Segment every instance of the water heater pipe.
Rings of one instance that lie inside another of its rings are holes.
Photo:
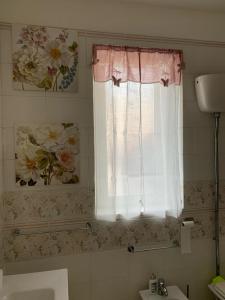
[[[219,153],[218,149],[219,137],[219,127],[220,113],[213,113],[214,118],[215,122],[214,139],[214,174],[215,194],[215,233],[215,238],[214,236],[215,241],[216,261],[216,276],[220,275],[220,232],[219,211]]]

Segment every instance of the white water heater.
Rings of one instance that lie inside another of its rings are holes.
[[[219,193],[220,189],[219,185],[220,181],[219,164],[219,129],[220,113],[225,112],[225,74],[209,74],[205,75],[201,75],[195,79],[195,84],[197,99],[199,107],[202,112],[212,113],[212,118],[213,116],[215,124],[214,135],[214,183],[215,189],[214,187],[215,198],[214,196],[215,204],[214,217],[215,247],[215,251],[216,257],[215,261],[216,269],[216,276],[220,275],[220,215],[219,208],[220,210]]]
[[[198,76],[195,80],[195,85],[198,104],[201,111],[210,113],[217,112],[225,112],[225,74],[220,73],[222,74],[210,74]]]

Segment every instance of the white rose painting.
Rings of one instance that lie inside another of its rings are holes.
[[[78,126],[73,123],[61,123],[57,124],[29,125],[21,125],[16,127],[16,152],[15,156],[16,160],[16,182],[17,186],[39,186],[44,185],[46,186],[58,184],[75,184],[79,182],[79,131]]]
[[[49,27],[29,25],[13,25],[12,37],[13,41],[13,53],[12,57],[13,65],[13,88],[19,90],[40,90],[58,92],[62,91],[77,92],[77,78],[78,56],[78,48],[76,31],[72,30],[51,28]]]

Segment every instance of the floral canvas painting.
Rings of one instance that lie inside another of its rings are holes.
[[[42,26],[26,25],[13,25],[12,37],[13,45],[13,52],[12,56],[13,68],[13,85],[15,89],[22,90],[42,90],[55,92],[60,91],[76,92],[77,90],[78,51],[77,36],[76,31],[65,29],[59,29]]]
[[[47,186],[57,184],[75,184],[79,182],[79,129],[77,125],[73,123],[61,123],[57,124],[29,125],[21,125],[16,127],[16,151],[15,155],[16,165],[16,182],[17,186],[39,186],[43,185]]]

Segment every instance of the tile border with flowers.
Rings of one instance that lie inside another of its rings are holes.
[[[66,255],[89,252],[126,248],[130,244],[137,246],[145,246],[166,243],[180,239],[180,219],[169,218],[158,221],[153,218],[143,218],[130,222],[121,222],[110,223],[94,220],[94,191],[86,187],[77,187],[73,190],[63,190],[59,191],[53,190],[22,190],[15,192],[5,192],[3,197],[4,207],[4,249],[5,261],[19,261],[51,256]],[[212,182],[207,181],[185,182],[185,209],[181,217],[194,217],[195,221],[195,225],[192,231],[192,239],[212,239],[213,235],[213,186]],[[67,230],[57,231],[57,227],[78,222],[85,223],[87,221],[93,222],[94,232],[79,230]],[[221,182],[221,225],[220,232],[222,237],[225,237],[225,200],[225,182]],[[15,236],[12,231],[14,227],[23,228],[31,232],[30,234]],[[52,231],[48,233],[34,234],[36,230],[48,229],[49,224],[51,224]]]

